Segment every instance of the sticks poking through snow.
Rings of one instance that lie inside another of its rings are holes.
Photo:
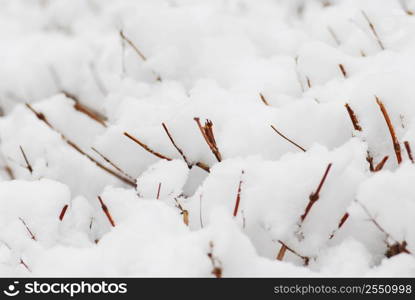
[[[194,119],[196,122],[207,144],[216,158],[218,162],[222,162],[222,156],[218,148],[214,135],[213,129],[213,125],[212,121],[208,120],[205,121],[205,125],[203,126],[201,125],[200,118],[196,117]]]
[[[412,163],[414,163],[414,159],[412,153],[411,147],[409,141],[404,141],[405,148],[409,158]]]
[[[265,96],[261,93],[259,93],[260,98],[263,103],[267,106],[269,106],[269,102],[266,100]]]
[[[164,159],[169,161],[173,160],[172,159],[160,153],[153,150],[145,144],[143,143],[135,137],[126,132],[124,132],[124,135],[130,139],[143,148],[143,149],[159,158]]]
[[[340,64],[338,65],[341,72],[344,78],[347,78],[348,77],[347,73],[343,64]]]
[[[381,49],[381,50],[385,50],[385,48],[376,30],[374,25],[369,18],[365,12],[365,11],[362,10],[361,12],[363,16],[367,22],[378,44]]]
[[[368,217],[370,222],[372,222],[377,229],[382,232],[385,236],[385,244],[387,245],[388,249],[386,253],[385,252],[385,256],[390,257],[402,253],[413,254],[408,250],[406,249],[407,243],[408,242],[404,241],[400,242],[391,236],[391,234],[386,231],[377,221],[371,214],[366,206],[356,199],[355,200],[355,201],[362,209]],[[393,244],[390,244],[389,240],[393,240]]]
[[[189,226],[189,214],[188,210],[184,209],[182,205],[179,202],[177,198],[175,198],[176,206],[180,211],[182,216],[183,216],[183,221],[186,226]]]
[[[310,258],[310,257],[305,256],[301,255],[297,252],[285,244],[283,241],[279,240],[277,241],[282,245],[281,249],[284,249],[282,253],[280,249],[280,251],[277,256],[277,260],[282,260],[286,251],[287,250],[303,260],[304,264],[304,266],[308,266]]]
[[[241,177],[239,181],[237,193],[235,204],[234,210],[233,213],[233,217],[235,217],[237,216],[240,203],[241,195],[241,189],[243,181],[242,178],[244,174],[244,170],[242,170],[241,173]]]
[[[382,161],[378,163],[374,169],[374,172],[377,172],[383,169],[384,166],[389,157],[390,156],[386,156],[381,160]]]
[[[130,186],[135,187],[136,185],[135,181],[129,180],[131,179],[125,177],[106,167],[96,160],[91,156],[85,152],[76,144],[70,140],[62,133],[52,126],[44,114],[37,111],[33,108],[30,104],[26,103],[26,107],[41,121],[45,124],[52,130],[59,134],[63,141],[64,141],[72,148],[92,162],[98,167],[104,171],[122,181]]]
[[[287,137],[279,131],[278,131],[274,125],[270,125],[273,130],[279,135],[286,140],[295,146],[299,149],[304,152],[306,152],[306,149],[302,147],[292,140]]]
[[[178,147],[164,122],[163,121],[162,126],[172,144],[182,157],[184,161],[185,161],[189,168],[191,168],[192,165],[191,164],[188,160],[184,153],[182,149]]]
[[[321,180],[315,192],[311,193],[309,197],[309,202],[307,206],[303,215],[301,215],[300,220],[301,218],[301,223],[304,222],[305,219],[309,213],[312,207],[319,198],[320,196],[320,192],[325,182],[330,170],[332,166],[332,163],[329,163]]]
[[[102,125],[103,127],[107,127],[106,122],[107,118],[103,115],[97,111],[81,103],[81,102],[77,96],[67,91],[63,90],[61,92],[68,98],[69,98],[75,102],[74,106],[73,106],[75,110],[85,115],[91,119]]]
[[[146,57],[131,40],[127,37],[123,31],[124,30],[120,30],[119,33],[120,36],[122,40],[126,42],[134,51],[143,61],[147,61],[147,59]],[[161,82],[162,81],[161,77],[157,73],[153,71],[154,75],[156,76],[156,80]]]
[[[29,227],[24,220],[20,217],[19,218],[19,219],[25,227],[30,236],[32,240],[37,241],[37,238],[36,237],[30,229]]]
[[[108,208],[104,203],[101,197],[102,196],[98,196],[98,199],[101,205],[101,207],[107,218],[112,226],[113,227],[115,227],[115,223],[113,219],[111,214],[110,213]]]
[[[161,187],[162,183],[160,182],[158,185],[156,197],[157,201],[158,200],[160,199],[160,195]]]
[[[119,172],[126,177],[132,180],[133,181],[135,181],[135,179],[130,175],[126,173],[126,172],[113,162],[107,157],[97,150],[96,148],[92,147],[91,146],[91,150],[92,150],[96,153],[109,164],[113,167]]]
[[[357,131],[362,131],[362,127],[360,126],[359,121],[355,113],[348,103],[346,103],[345,106],[346,108],[353,125],[354,129]]]
[[[8,176],[9,176],[10,180],[12,180],[16,179],[16,178],[13,171],[10,166],[6,165],[3,167]]]
[[[21,145],[19,147],[21,152],[26,164],[26,167],[32,175],[33,172],[33,169]]]
[[[402,158],[401,149],[398,138],[397,138],[393,125],[391,121],[388,113],[382,101],[376,96],[375,97],[376,101],[380,109],[387,124],[391,137],[394,149],[398,163],[399,165],[402,161]]]
[[[65,215],[68,208],[68,207],[67,203],[62,209],[60,214],[59,216],[59,220],[62,221]]]
[[[209,251],[207,254],[207,255],[211,262],[212,266],[212,271],[211,273],[217,278],[221,278],[222,276],[222,264],[220,260],[216,257],[213,255],[214,245],[212,241],[210,241],[209,244]]]
[[[341,228],[347,220],[349,218],[349,214],[347,211],[342,217],[339,222],[338,225],[337,229],[333,230],[333,231],[330,236],[329,239],[332,239],[337,231],[341,229]]]

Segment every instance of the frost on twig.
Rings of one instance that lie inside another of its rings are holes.
[[[273,130],[280,136],[295,146],[299,149],[304,152],[306,152],[306,149],[301,146],[295,142],[291,139],[287,137],[278,130],[276,128],[274,125],[270,125]]]
[[[200,121],[201,120],[197,117],[193,118],[196,122],[200,131],[202,134],[207,144],[216,158],[218,162],[222,162],[222,156],[218,148],[214,135],[213,129],[213,125],[212,121],[208,120],[205,121],[205,125],[203,126]]]
[[[125,177],[106,167],[96,160],[91,156],[85,152],[76,144],[72,141],[67,138],[64,134],[59,131],[54,127],[53,127],[44,114],[37,111],[33,108],[30,104],[26,103],[26,106],[37,118],[39,120],[45,124],[51,129],[57,133],[59,134],[63,141],[64,141],[72,148],[92,162],[98,167],[109,174],[117,178],[127,184],[134,187],[137,186],[135,182]]]

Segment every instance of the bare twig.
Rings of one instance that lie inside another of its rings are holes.
[[[209,244],[209,251],[207,255],[211,262],[212,266],[212,271],[211,273],[217,278],[221,278],[222,276],[222,264],[220,260],[216,257],[213,255],[214,245],[212,241],[210,241]]]
[[[170,161],[173,159],[164,155],[153,150],[143,143],[137,138],[133,136],[126,132],[124,132],[124,135],[130,139],[143,148],[143,149],[159,158],[164,159]]]
[[[202,200],[203,194],[200,194],[199,199],[200,200],[199,203],[200,201],[199,205],[200,203],[199,208],[199,217],[200,225],[203,230],[204,226],[203,222],[202,209]]]
[[[29,161],[28,160],[26,155],[21,145],[19,147],[21,152],[26,164],[26,167],[32,175],[33,172],[33,169]]]
[[[59,220],[62,221],[65,215],[68,208],[68,207],[67,203],[66,205],[63,206],[65,207],[63,207],[59,216]]]
[[[186,226],[189,226],[189,214],[188,210],[184,209],[182,205],[179,202],[177,198],[175,198],[175,201],[177,205],[175,206],[180,210],[182,217],[183,215],[183,221]]]
[[[409,141],[404,141],[405,148],[409,158],[412,163],[414,163],[414,159],[412,153],[411,147]]]
[[[394,127],[391,121],[388,113],[382,101],[376,96],[375,96],[377,104],[378,104],[385,120],[387,124],[391,137],[398,164],[400,164],[402,161],[401,149],[400,144],[395,132]]]
[[[360,126],[359,121],[354,111],[347,102],[345,105],[346,108],[353,125],[354,129],[358,131],[362,131],[362,127]]]
[[[243,181],[242,178],[244,174],[244,170],[242,170],[241,173],[241,178],[240,178],[238,186],[236,199],[235,204],[233,215],[233,217],[236,217],[237,215],[240,203],[241,195],[241,190]]]
[[[161,181],[158,185],[156,197],[157,200],[161,199],[160,198],[160,193],[162,184]]]
[[[13,171],[10,166],[6,165],[3,167],[5,171],[8,175],[11,181],[12,180],[16,179],[16,178]]]
[[[374,25],[369,18],[365,12],[365,11],[362,10],[361,12],[364,17],[368,23],[369,26],[379,46],[382,50],[385,50],[385,48],[378,34]]]
[[[120,30],[119,33],[120,36],[123,41],[127,42],[127,43],[135,52],[143,61],[147,61],[147,59],[144,55],[132,41],[127,37],[123,31],[124,30]],[[162,81],[161,76],[157,74],[157,73],[153,71],[154,75],[156,76],[156,80],[158,81]]]
[[[332,163],[329,163],[321,180],[315,192],[311,193],[309,197],[309,202],[307,206],[303,215],[301,215],[300,220],[301,218],[301,222],[303,222],[309,213],[312,207],[319,198],[321,189],[323,186],[325,182],[330,170],[332,166]]]
[[[389,157],[390,156],[385,156],[376,166],[374,169],[374,172],[377,172],[383,169],[384,166]]]
[[[193,165],[189,162],[182,149],[178,147],[164,122],[163,124],[162,122],[162,126],[168,137],[171,142],[175,148],[179,153],[190,169],[192,166]]]
[[[338,65],[341,72],[344,78],[347,78],[348,77],[347,73],[343,64],[340,64]]]
[[[329,26],[327,26],[328,31],[338,47],[339,45],[340,47],[341,43],[333,29]]]
[[[266,100],[265,96],[261,93],[259,93],[260,98],[263,103],[267,106],[269,106],[269,102]]]
[[[273,130],[279,135],[286,140],[295,146],[299,149],[304,152],[306,152],[306,149],[299,145],[295,142],[287,137],[278,130],[276,128],[274,125],[270,125]]]
[[[126,177],[133,181],[135,181],[135,179],[130,175],[126,173],[126,172],[113,162],[107,157],[97,150],[96,148],[92,147],[90,148],[96,153],[103,159],[113,167],[119,172]]]
[[[71,147],[79,153],[84,156],[98,167],[104,171],[120,180],[129,185],[134,187],[136,186],[135,182],[130,180],[130,179],[124,177],[110,169],[104,166],[96,160],[91,156],[82,150],[80,147],[70,140],[62,133],[52,126],[50,122],[49,122],[44,114],[36,111],[30,104],[26,103],[26,107],[32,112],[34,113],[36,117],[54,131],[59,134],[62,139],[63,140]]]
[[[366,159],[369,164],[369,170],[372,172],[374,172],[374,168],[375,169],[373,160],[374,160],[372,155],[371,154],[369,150],[368,149]]]
[[[339,222],[338,225],[337,229],[333,231],[329,238],[330,239],[332,239],[337,231],[342,227],[349,217],[349,213],[347,211],[342,217]]]
[[[280,240],[277,241],[282,245],[281,249],[284,249],[284,254],[283,253],[281,259],[279,259],[279,258],[281,251],[278,253],[277,260],[282,260],[284,255],[287,249],[289,251],[292,253],[303,260],[305,266],[307,266],[309,263],[310,257],[299,254],[299,253],[291,248],[282,241]]]
[[[19,219],[25,227],[30,236],[32,240],[37,241],[36,237],[30,229],[29,227],[24,220],[20,217],[19,218]]]
[[[306,80],[308,88],[311,88],[312,86],[312,84],[310,79],[307,75],[306,77]]]
[[[104,203],[101,197],[102,196],[98,196],[98,199],[101,205],[101,207],[103,211],[107,217],[107,218],[112,226],[113,227],[115,227],[115,223],[113,219],[111,214],[110,213],[108,208]]]
[[[213,125],[212,121],[208,120],[205,121],[205,125],[203,127],[202,125],[199,118],[195,117],[194,119],[196,122],[207,144],[216,158],[218,162],[222,162],[222,156],[219,150],[214,136],[213,129]]]

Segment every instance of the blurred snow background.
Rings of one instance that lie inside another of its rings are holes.
[[[415,217],[415,168],[407,151],[415,142],[415,102],[413,88],[415,77],[415,1],[397,0],[210,0],[0,0],[0,254],[0,276],[415,276],[415,233],[413,224]],[[210,119],[220,160],[211,150],[194,118],[200,118],[201,127]],[[400,160],[385,119],[376,101],[376,96],[384,104],[400,148]],[[346,102],[354,112],[362,130],[356,130],[345,107]],[[155,153],[150,152],[126,136],[125,131]],[[297,147],[276,133],[271,125],[302,148]],[[318,200],[310,204],[319,187]],[[383,168],[379,163],[388,156]]]

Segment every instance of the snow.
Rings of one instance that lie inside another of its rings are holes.
[[[415,78],[415,17],[410,12],[415,11],[415,1],[335,0],[264,0],[258,1],[232,0],[142,0],[138,1],[80,0],[0,0],[0,265],[0,276],[51,276],[262,277],[415,276],[415,232],[412,225],[415,215],[414,166],[407,148],[415,149],[415,113],[411,78]],[[355,128],[345,107],[347,102],[356,116],[361,130]],[[401,149],[392,143],[390,123]],[[384,167],[378,164],[387,156]]]

